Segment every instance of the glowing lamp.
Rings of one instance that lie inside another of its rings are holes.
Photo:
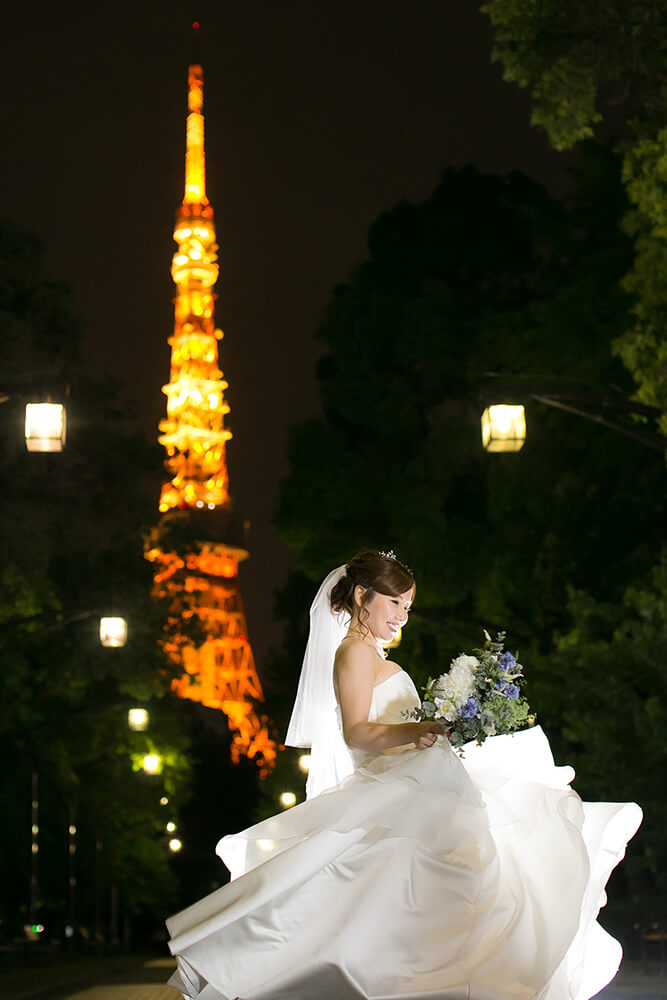
[[[395,634],[393,639],[387,643],[383,643],[383,647],[386,649],[392,649],[396,648],[400,645],[402,637],[402,631],[400,628]]]
[[[165,806],[167,805],[169,801],[168,797],[164,796],[162,797],[161,797],[159,801],[161,806]]]
[[[285,808],[289,808],[295,805],[296,801],[296,797],[295,793],[287,791],[282,793],[279,800],[281,805]]]
[[[27,403],[25,410],[25,438],[27,450],[33,452],[61,452],[65,443],[66,435],[66,417],[65,408],[62,404],[48,403]]]
[[[171,821],[169,821],[166,825],[166,831],[170,833],[174,833],[176,830],[176,826],[175,822]]]
[[[147,710],[143,708],[132,708],[128,710],[128,725],[131,730],[136,731],[143,731],[147,729],[149,718],[149,714]]]
[[[305,772],[309,771],[311,760],[311,754],[301,754],[298,760],[298,765],[301,770]]]
[[[148,774],[156,774],[160,770],[161,760],[159,754],[148,754],[143,757],[142,766],[144,771]]]
[[[182,842],[177,838],[172,838],[169,842],[169,849],[175,853],[180,851],[182,847]]]
[[[100,620],[100,627],[99,631],[101,644],[106,647],[112,647],[116,648],[125,646],[127,639],[127,623],[125,619],[121,617],[102,617]]]
[[[523,405],[510,405],[503,404],[488,406],[482,414],[481,421],[483,447],[490,452],[517,452],[522,448],[526,437],[526,428],[525,411]]]

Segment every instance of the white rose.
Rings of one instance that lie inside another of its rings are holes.
[[[452,661],[452,667],[458,666],[456,667],[465,668],[474,674],[480,665],[480,662],[477,657],[465,654],[460,654],[457,658]]]
[[[466,703],[472,694],[475,681],[475,671],[479,664],[478,658],[462,654],[453,661],[449,671],[438,678],[434,684],[433,689],[436,704],[442,713],[443,718],[454,719],[462,705]]]

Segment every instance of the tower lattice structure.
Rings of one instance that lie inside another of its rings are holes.
[[[238,564],[249,556],[245,540],[248,525],[232,513],[225,448],[232,434],[224,425],[229,409],[223,394],[228,385],[220,369],[218,345],[223,333],[214,324],[214,289],[219,273],[213,210],[206,195],[202,66],[196,61],[189,67],[184,200],[176,215],[174,237],[177,247],[170,270],[176,287],[174,332],[171,338],[170,382],[162,388],[167,397],[167,417],[159,424],[169,478],[162,486],[159,507],[162,517],[150,536],[145,555],[154,565],[154,595],[166,603],[167,617],[162,645],[166,654],[183,672],[172,684],[177,695],[225,712],[232,734],[231,757],[237,763],[242,754],[255,760],[264,774],[273,766],[277,748],[269,733],[268,718],[258,715],[256,704],[264,699],[248,635],[238,577]]]

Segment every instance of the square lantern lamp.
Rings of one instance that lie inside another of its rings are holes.
[[[490,452],[518,452],[524,446],[526,435],[526,429],[525,410],[523,405],[514,405],[500,404],[487,407],[482,414],[481,421],[483,447]]]
[[[107,647],[117,648],[125,646],[127,639],[127,623],[125,619],[121,617],[102,617],[100,620],[100,627],[99,632],[101,645]]]
[[[66,413],[64,404],[45,402],[43,403],[27,403],[25,410],[25,438],[27,450],[33,452],[62,452],[66,438]]]
[[[148,728],[149,714],[145,708],[135,708],[137,707],[128,709],[128,725],[131,730],[136,731],[144,731]]]

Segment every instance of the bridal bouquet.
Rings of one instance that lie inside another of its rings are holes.
[[[457,748],[474,739],[479,745],[489,736],[511,733],[523,725],[534,721],[534,716],[530,716],[528,703],[519,690],[523,668],[512,653],[504,651],[505,632],[499,632],[493,640],[485,630],[486,640],[482,649],[473,649],[473,655],[462,654],[453,660],[448,672],[429,680],[424,690],[421,708],[405,714],[409,718],[421,721],[429,719],[442,720],[450,731],[450,743]]]

